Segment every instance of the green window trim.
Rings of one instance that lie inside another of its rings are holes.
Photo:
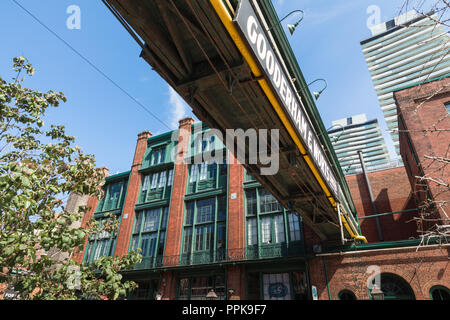
[[[174,173],[174,168],[169,168],[171,169],[151,173],[143,175],[141,181],[142,179],[141,188],[137,204],[147,203],[152,201],[165,199],[170,197],[172,187],[173,183]]]
[[[245,211],[246,215],[245,226],[245,237],[246,257],[252,259],[279,257],[301,254],[304,252],[303,234],[301,224],[301,219],[292,212],[284,209],[281,205],[273,206],[272,201],[270,206],[272,210],[266,211],[268,202],[263,198],[274,197],[261,188],[246,189],[245,194]],[[292,223],[298,223],[298,226],[293,226]]]
[[[446,301],[450,300],[450,291],[448,288],[441,285],[436,285],[432,287],[431,286],[429,293],[430,298],[431,300],[442,301]]]
[[[134,219],[133,224],[129,247],[129,251],[136,251],[138,248],[142,250],[140,253],[143,257],[142,261],[133,268],[136,269],[149,269],[160,266],[162,265],[163,261],[169,216],[169,206],[162,206],[164,207],[149,208],[151,209],[137,211]]]
[[[109,182],[104,185],[103,188],[105,190],[105,194],[103,198],[99,201],[95,212],[104,212],[116,210],[122,207],[124,202],[127,189],[128,180]]]
[[[104,231],[99,234],[94,234],[89,237],[87,242],[86,247],[83,258],[83,262],[91,263],[103,256],[112,256],[114,253],[117,241],[117,238],[120,227],[120,226],[115,230],[114,234],[110,234]],[[96,219],[97,221],[101,221],[101,223],[109,218],[101,217]],[[120,214],[116,217],[119,222],[121,218]]]
[[[224,260],[226,258],[227,236],[226,226],[227,218],[227,199],[225,194],[212,197],[186,201],[185,206],[181,244],[181,254],[179,263],[183,265],[200,264]]]
[[[227,184],[227,176],[228,168],[226,159],[224,154],[224,158],[221,162],[223,163],[218,163],[214,161],[203,162],[199,164],[197,163],[190,164],[188,167],[188,175],[186,187],[186,194],[192,194],[201,192],[207,190],[226,188]]]
[[[382,273],[379,275],[380,279],[381,289],[384,293],[384,300],[415,300],[415,295],[413,290],[407,281],[401,277],[395,274],[391,273]],[[371,294],[372,289],[369,287],[369,297],[372,301],[373,298]],[[375,284],[375,277],[373,277],[371,281],[372,284]]]

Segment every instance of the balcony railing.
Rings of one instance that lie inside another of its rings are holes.
[[[303,243],[299,242],[300,243],[288,244],[284,243],[280,244],[270,244],[258,246],[250,246],[246,248],[232,249],[219,249],[215,250],[186,253],[180,255],[170,256],[144,257],[141,262],[135,265],[134,270],[143,270],[164,267],[190,266],[193,265],[202,265],[225,262],[246,261],[269,259],[299,256],[305,255]]]

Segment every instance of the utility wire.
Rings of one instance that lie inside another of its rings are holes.
[[[172,130],[164,121],[159,118],[152,112],[135,98],[124,89],[107,75],[101,70],[93,63],[62,38],[58,34],[52,30],[39,19],[28,10],[15,0],[12,0],[14,3],[29,15],[42,26],[46,29],[58,39],[62,42],[77,55],[87,63],[95,70],[112,83],[116,87],[126,95],[137,104],[145,111],[170,130]]]

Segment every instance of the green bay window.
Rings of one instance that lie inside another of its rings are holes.
[[[137,251],[137,248],[141,250],[141,254],[143,257],[142,263],[138,264],[137,268],[150,268],[162,265],[168,217],[168,207],[163,207],[161,208],[154,208],[137,212],[134,224],[130,250]]]
[[[163,170],[165,171],[156,172],[144,175],[140,194],[139,203],[141,203],[168,198],[170,195],[171,190],[173,181],[173,169]]]
[[[157,165],[165,162],[166,154],[166,147],[159,147],[152,150],[151,159],[151,165]]]
[[[200,163],[196,163],[189,165],[189,176],[187,188],[187,193],[194,193],[212,189],[225,188],[227,180],[227,167],[226,162],[224,157],[223,161],[217,161],[213,160],[207,161]]]
[[[303,252],[303,248],[300,221],[296,214],[286,211],[274,197],[264,189],[252,189],[246,190],[245,195],[246,200],[245,204],[246,216],[246,253],[248,258],[279,257]]]
[[[186,202],[185,209],[183,233],[182,246],[182,251],[181,264],[190,264],[207,263],[224,259],[225,258],[226,238],[226,200],[225,196],[219,196],[210,198],[190,201]]]
[[[98,259],[103,256],[111,256],[113,255],[116,242],[117,238],[117,231],[113,233],[110,233],[104,230],[96,234],[91,235],[88,240],[84,258],[83,260],[90,263]],[[107,220],[107,218],[101,218],[97,220],[102,226]],[[120,221],[120,216],[116,218]]]
[[[102,212],[111,210],[115,210],[121,207],[123,203],[125,197],[127,182],[125,181],[121,181],[115,182],[108,183],[103,187],[104,191],[104,197],[99,201],[96,212]]]

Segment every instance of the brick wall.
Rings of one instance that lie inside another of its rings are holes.
[[[131,171],[128,182],[126,197],[124,203],[120,226],[115,252],[115,256],[122,256],[127,255],[135,213],[134,209],[141,184],[141,175],[138,171],[141,167],[143,158],[147,147],[147,141],[151,136],[150,132],[146,131],[139,134],[137,142]]]
[[[227,296],[229,300],[242,300],[246,299],[245,292],[245,265],[239,265],[235,266],[228,266],[227,271],[227,290],[233,289],[233,293],[231,296],[227,291]]]
[[[368,176],[372,190],[375,203],[378,213],[384,213],[393,212],[416,208],[416,204],[412,196],[411,188],[406,171],[404,167],[398,167],[389,169],[372,172],[368,172]],[[408,222],[417,214],[416,212],[383,216],[379,218],[384,241],[388,241],[405,240],[411,237],[417,237],[417,227],[415,222]],[[364,217],[372,215],[373,211],[366,182],[363,174],[346,176],[346,179],[357,211],[358,217]],[[370,243],[380,241],[377,229],[375,218],[368,218],[359,220],[362,233]]]
[[[88,222],[91,220],[94,213],[96,209],[98,203],[98,199],[95,197],[90,197],[87,202],[86,206],[90,209],[84,214],[81,224],[81,228],[86,228]],[[88,240],[88,236],[86,236],[84,245],[83,250],[78,250],[78,248],[75,249],[75,252],[73,258],[77,263],[81,264],[83,259]]]
[[[336,300],[340,291],[346,289],[352,291],[358,299],[369,299],[369,293],[367,285],[367,281],[375,275],[376,267],[380,273],[390,273],[398,276],[405,280],[411,287],[417,300],[428,300],[430,288],[436,285],[449,286],[450,280],[450,273],[447,267],[450,250],[450,245],[440,247],[436,246],[428,247],[421,247],[416,253],[416,247],[375,250],[371,251],[349,252],[340,255],[318,256],[309,262],[310,274],[310,283],[317,287],[320,300],[329,300],[324,262],[325,263],[332,300]],[[371,269],[367,269],[371,266],[376,266]]]
[[[191,118],[188,118],[180,120],[180,132],[178,140],[176,158],[176,163],[174,171],[173,189],[171,198],[167,234],[165,249],[165,256],[167,257],[180,255],[182,228],[183,224],[184,204],[184,196],[186,192],[186,187],[188,172],[188,165],[183,161],[189,150],[190,137],[191,133],[191,127],[195,120]],[[173,290],[173,285],[168,292],[172,297],[175,293]],[[170,261],[165,261],[166,265]]]
[[[426,196],[419,185],[425,183],[433,200],[443,205],[436,215],[446,219],[444,211],[449,212],[450,205],[442,202],[450,200],[450,191],[448,187],[441,184],[448,184],[450,173],[449,165],[444,166],[442,162],[435,161],[425,157],[438,157],[449,158],[450,131],[444,131],[450,129],[450,118],[444,104],[450,101],[450,79],[448,77],[395,92],[394,97],[397,104],[397,111],[399,115],[399,121],[402,125],[401,129],[406,131],[400,132],[400,145],[404,161],[410,170],[409,174],[411,183],[414,189],[423,201]],[[423,175],[434,180],[420,181],[415,177]],[[418,164],[414,161],[412,152],[418,159]],[[413,148],[406,142],[408,138]]]
[[[241,249],[245,247],[245,196],[243,188],[244,176],[244,167],[238,162],[231,152],[228,152],[230,161],[228,169],[229,170],[228,181],[228,224],[227,228],[228,234],[228,245],[227,247],[230,253],[229,256],[233,256],[237,249]]]

